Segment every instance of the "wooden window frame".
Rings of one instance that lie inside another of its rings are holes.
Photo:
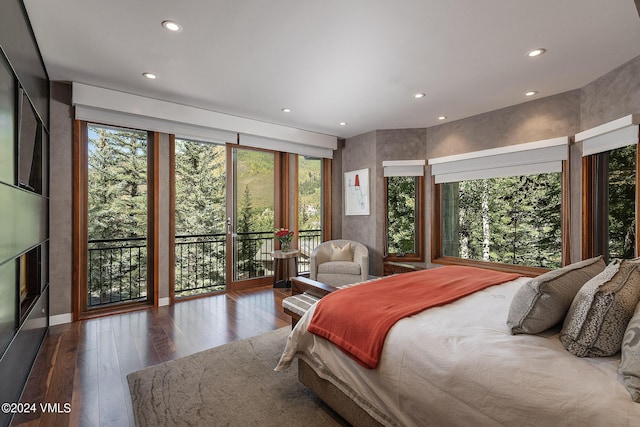
[[[442,198],[441,184],[435,184],[435,178],[432,177],[431,183],[432,187],[432,227],[431,250],[431,262],[435,264],[472,266],[499,271],[517,273],[529,277],[534,277],[551,270],[543,268],[466,259],[442,255]],[[570,263],[570,247],[568,233],[570,226],[570,185],[569,160],[563,161],[561,181],[562,185],[561,194],[561,215],[562,265],[566,265]]]
[[[88,207],[88,121],[74,120],[73,176],[73,320],[75,321],[107,315],[128,312],[147,308],[151,306],[158,307],[159,301],[158,274],[159,244],[158,240],[159,224],[158,220],[159,204],[159,133],[147,131],[148,136],[147,167],[148,190],[147,197],[148,204],[147,223],[147,301],[126,303],[107,307],[88,309],[86,302],[87,289]],[[126,127],[111,124],[95,123],[104,126],[113,126],[126,129]]]
[[[387,208],[388,204],[387,198],[388,182],[388,177],[383,177],[384,205],[383,203],[385,225],[384,228],[384,249],[385,253],[384,262],[423,262],[425,258],[424,253],[424,200],[424,176],[415,176],[416,181],[415,226],[415,246],[416,252],[406,254],[402,256],[387,253],[388,243],[387,216],[388,212]]]

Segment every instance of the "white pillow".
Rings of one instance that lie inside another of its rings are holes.
[[[332,243],[330,253],[330,261],[353,261],[353,256],[350,242],[347,242],[342,248]]]

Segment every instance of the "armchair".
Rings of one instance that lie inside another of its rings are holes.
[[[367,247],[360,243],[348,240],[330,240],[322,243],[310,254],[310,279],[318,281],[333,286],[339,286],[364,281],[368,279],[369,264]]]

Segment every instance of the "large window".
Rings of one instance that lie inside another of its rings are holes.
[[[83,287],[84,310],[91,310],[131,302],[147,301],[149,294],[149,282],[152,275],[152,265],[149,259],[149,223],[150,213],[149,145],[148,132],[93,124],[84,125],[84,136],[86,140],[86,212],[86,245],[86,282]]]
[[[599,255],[603,255],[607,261],[616,258],[631,258],[635,256],[637,244],[636,228],[637,160],[637,144],[633,144],[587,156],[583,163],[585,170],[584,180],[585,188],[585,218],[583,238],[583,255],[587,257]]]
[[[507,177],[471,180],[441,184],[442,226],[441,230],[442,256],[453,257],[472,260],[552,269],[562,265],[561,173],[547,173],[512,177]]]
[[[226,150],[224,145],[181,139],[175,139],[175,297],[184,297],[225,290],[226,276]]]
[[[564,233],[568,228],[568,169],[569,137],[549,139],[448,156],[429,160],[436,185],[434,199],[433,262],[474,265],[482,262],[483,267],[507,271],[513,271],[532,276],[561,266],[569,260],[569,245]]]
[[[422,218],[423,176],[387,176],[385,180],[386,220],[386,260],[392,260],[423,261],[422,240]]]

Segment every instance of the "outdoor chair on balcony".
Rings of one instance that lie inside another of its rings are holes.
[[[310,260],[310,278],[323,283],[334,286],[339,286],[364,281],[368,279],[369,264],[367,247],[360,243],[348,240],[331,240],[321,244],[311,253]]]

